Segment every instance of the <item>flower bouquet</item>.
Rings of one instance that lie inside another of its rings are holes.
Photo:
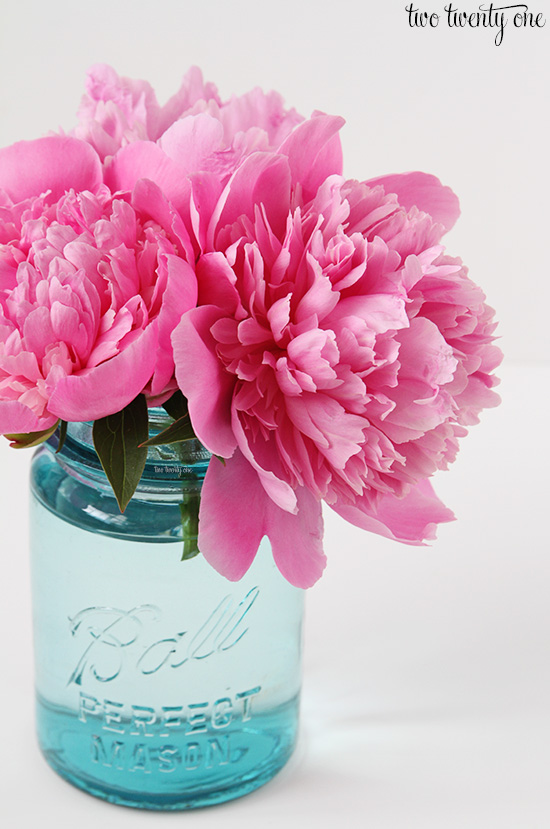
[[[308,120],[284,107],[280,95],[255,90],[224,102],[196,68],[189,70],[178,92],[161,108],[149,83],[122,78],[106,65],[91,68],[76,129],[0,149],[0,430],[16,448],[44,445],[36,454],[33,490],[37,506],[33,564],[40,743],[50,763],[67,779],[109,800],[151,808],[181,808],[226,800],[264,783],[288,759],[296,734],[301,589],[313,585],[324,571],[322,501],[352,524],[406,544],[424,544],[452,515],[435,494],[428,478],[454,460],[459,442],[484,408],[498,404],[493,373],[502,356],[494,341],[493,311],[459,259],[447,255],[440,241],[459,216],[458,198],[434,176],[416,172],[357,181],[342,176],[341,118],[315,112]],[[202,612],[187,629],[161,627],[181,606],[183,584]],[[262,652],[261,680],[243,676]],[[67,634],[74,649],[70,671],[63,662]],[[55,688],[63,686],[80,697],[61,700]],[[283,618],[281,641],[274,634],[273,617]],[[183,538],[183,556],[170,553]]]

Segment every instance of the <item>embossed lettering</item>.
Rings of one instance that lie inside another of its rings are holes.
[[[167,664],[170,664],[170,657],[176,653],[180,640],[185,636],[186,632],[178,633],[173,637],[162,639],[150,645],[139,659],[136,665],[143,675],[147,675],[154,674]]]
[[[122,721],[121,712],[124,707],[122,703],[110,701],[111,700],[104,700],[105,723],[103,727],[104,730],[111,731],[116,733],[123,734],[125,729],[122,727]],[[115,726],[110,724],[115,722]]]
[[[237,694],[236,695],[236,699],[242,699],[243,703],[243,710],[242,721],[244,722],[250,720],[252,715],[251,714],[252,698],[258,694],[261,690],[261,685],[254,688]]]
[[[188,638],[188,631],[178,632],[175,636],[161,639],[151,644],[138,660],[137,666],[143,674],[148,675],[155,673],[165,666],[180,668],[190,660],[202,660],[218,652],[222,652],[234,647],[246,633],[249,628],[244,626],[244,621],[259,594],[259,588],[255,587],[251,589],[234,610],[231,596],[225,596],[191,639]]]
[[[205,713],[204,712],[191,713],[188,716],[188,720],[189,728],[186,733],[188,734],[203,733],[207,731],[207,722]],[[194,703],[187,705],[191,712],[193,712],[199,709],[208,709],[208,702],[203,702],[199,703]]]
[[[241,630],[242,624],[247,614],[259,595],[259,588],[255,587],[250,590],[235,610],[231,612],[232,601],[230,596],[225,597],[191,641],[187,658],[203,659],[209,656],[217,650],[227,650],[235,645],[242,637],[248,629]]]
[[[227,697],[216,700],[213,706],[211,721],[213,727],[220,729],[225,727],[230,724],[233,718],[233,705],[231,699]]]
[[[213,729],[218,732],[226,728],[233,722],[248,722],[253,716],[253,701],[262,690],[260,685],[213,701],[190,702],[185,705],[163,706],[156,710],[152,707],[136,704],[132,705],[110,699],[100,699],[79,691],[79,720],[83,723],[93,722],[96,729],[117,734],[126,734],[132,737],[149,738],[167,737],[177,731],[190,735],[204,734]]]
[[[143,605],[127,611],[114,608],[102,607],[87,608],[69,619],[72,636],[83,638],[88,643],[73,672],[70,677],[68,684],[74,683],[81,686],[85,671],[90,670],[95,679],[101,682],[108,682],[118,677],[122,669],[125,650],[136,642],[142,630],[142,618],[148,616],[156,619],[160,617],[160,610],[152,605]]]
[[[113,741],[111,745],[111,752],[108,760],[107,755],[102,739],[99,735],[92,735],[91,758],[93,763],[100,763],[106,767],[112,767],[121,770],[124,768],[124,761],[125,747],[123,741]]]
[[[182,724],[181,716],[175,716],[176,712],[180,714],[183,710],[183,706],[162,706],[162,719],[164,728],[167,729],[181,728]],[[168,736],[168,731],[164,731],[161,736]]]
[[[174,772],[182,765],[186,771],[192,772],[202,768],[208,769],[238,762],[247,752],[246,748],[235,747],[232,751],[230,735],[219,735],[199,741],[190,741],[180,748],[172,744],[152,745],[141,742],[137,743],[126,743],[121,740],[115,740],[104,743],[102,737],[94,733],[91,739],[91,761],[110,769],[148,775],[154,773],[168,774]]]
[[[132,705],[132,714],[131,729],[130,734],[135,735],[142,734],[142,736],[153,736],[154,732],[148,730],[148,726],[154,724],[157,719],[155,709],[150,707]]]
[[[148,748],[143,744],[137,744],[134,749],[132,756],[132,765],[127,769],[131,772],[141,771],[146,774],[151,774],[151,762]]]
[[[202,751],[199,742],[191,742],[186,745],[185,764],[185,768],[190,771],[193,770],[197,770],[200,766],[202,762]]]
[[[103,716],[103,707],[99,700],[90,695],[80,692],[79,699],[79,720],[86,723],[89,716]]]
[[[176,771],[178,763],[182,761],[178,750],[175,746],[169,745],[167,746],[162,746],[159,752],[158,758],[159,760],[159,772],[164,773],[168,773]]]
[[[190,660],[202,660],[228,650],[236,645],[248,631],[247,620],[251,609],[259,596],[259,588],[254,586],[236,606],[232,595],[225,596],[196,631],[181,630],[170,636],[147,642],[147,623],[158,623],[163,615],[157,606],[146,604],[127,610],[108,607],[88,607],[69,619],[72,637],[83,642],[84,649],[67,683],[81,686],[85,675],[91,675],[97,682],[106,683],[117,679],[123,670],[137,669],[144,676],[152,675],[164,668],[180,668]]]
[[[205,768],[211,768],[215,766],[227,765],[230,761],[230,744],[228,734],[217,738],[208,739],[205,764]]]

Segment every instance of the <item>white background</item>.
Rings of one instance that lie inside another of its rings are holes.
[[[344,116],[345,174],[358,179],[414,169],[434,173],[459,194],[464,215],[447,239],[448,251],[463,258],[497,311],[504,352],[502,406],[485,414],[466,441],[454,469],[435,478],[437,490],[459,519],[443,527],[433,548],[407,548],[364,534],[327,515],[326,544],[329,570],[309,595],[302,739],[292,763],[267,787],[241,801],[193,814],[159,816],[118,809],[86,797],[54,776],[39,756],[33,742],[31,645],[25,520],[28,455],[0,446],[0,499],[2,582],[0,589],[0,640],[2,675],[0,690],[0,821],[14,827],[59,825],[118,827],[167,824],[246,826],[323,826],[334,822],[375,829],[545,829],[550,823],[550,610],[550,567],[547,553],[549,357],[547,320],[550,306],[548,261],[549,23],[542,29],[515,29],[510,19],[501,46],[494,46],[495,29],[449,29],[442,18],[437,29],[409,29],[404,2],[280,0],[158,1],[39,2],[2,0],[0,20],[0,146],[74,124],[86,68],[94,62],[110,62],[120,74],[149,79],[162,101],[174,92],[187,66],[197,63],[226,97],[258,85],[276,89],[305,116],[315,108]],[[528,7],[550,19],[549,0],[537,0]],[[441,12],[446,2],[418,1],[421,10]],[[476,11],[478,3],[456,0],[458,10]]]

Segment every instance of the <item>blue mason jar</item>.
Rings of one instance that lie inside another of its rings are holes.
[[[269,780],[287,762],[296,741],[301,673],[301,634],[304,592],[287,583],[275,567],[266,538],[248,574],[233,584],[214,571],[200,555],[182,562],[182,518],[198,498],[210,456],[197,441],[151,448],[143,478],[125,513],[121,513],[92,446],[91,424],[70,424],[63,449],[56,455],[56,437],[35,453],[32,469],[31,543],[38,739],[46,760],[62,777],[88,792],[115,803],[149,809],[184,809],[218,803],[246,794]],[[170,422],[161,409],[150,410],[152,436]]]

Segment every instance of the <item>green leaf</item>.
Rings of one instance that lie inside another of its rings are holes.
[[[63,448],[65,441],[67,433],[67,427],[68,425],[66,421],[60,420],[59,423],[59,435],[58,446],[56,450],[57,455]]]
[[[144,442],[141,446],[145,447],[171,444],[183,442],[192,439],[196,438],[188,413],[177,420],[157,435]]]
[[[197,543],[200,501],[200,493],[184,493],[182,502],[180,508],[182,522],[183,542],[183,546],[182,561],[193,558],[199,554]]]
[[[94,446],[106,475],[112,487],[120,509],[123,512],[134,493],[141,478],[147,458],[147,449],[142,446],[148,435],[148,411],[145,396],[140,394],[122,411],[95,421],[93,427],[93,438]]]
[[[59,421],[57,421],[53,426],[46,430],[28,433],[22,433],[6,434],[5,437],[11,441],[10,446],[16,449],[36,447],[50,438],[56,431]]]
[[[188,406],[187,401],[183,394],[180,390],[177,390],[162,406],[165,410],[174,420],[178,420],[188,414]]]

